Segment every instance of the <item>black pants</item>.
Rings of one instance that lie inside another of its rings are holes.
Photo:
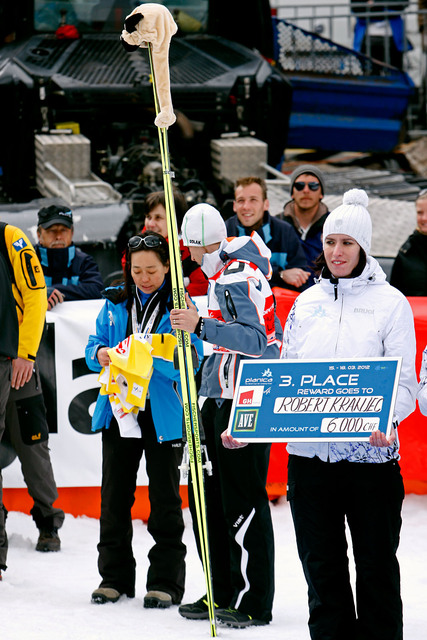
[[[258,619],[270,621],[274,591],[274,540],[269,502],[266,487],[270,448],[270,444],[251,444],[242,449],[230,450],[223,448],[220,435],[227,427],[231,406],[231,400],[225,401],[219,408],[214,399],[206,399],[202,409],[202,417],[208,453],[213,466],[213,476],[205,476],[205,489],[213,586],[215,602],[221,607],[231,606]],[[192,485],[189,481],[189,497],[196,539],[198,540]]]
[[[396,556],[401,526],[401,509],[404,496],[403,484],[398,461],[379,464],[352,463],[345,461],[334,463],[323,462],[318,458],[308,458],[290,455],[288,466],[288,493],[295,529],[299,554],[308,586],[310,637],[316,640],[402,640],[402,604],[400,594],[400,572]],[[345,518],[351,534],[356,571],[356,613],[349,576],[347,545],[345,534]]]
[[[146,585],[147,590],[160,590],[170,594],[174,603],[180,603],[184,592],[186,547],[182,541],[184,527],[179,489],[179,466],[182,459],[182,441],[157,442],[155,430],[148,401],[145,411],[140,413],[139,421],[142,426],[142,438],[121,438],[114,418],[109,428],[103,430],[103,470],[101,496],[100,536],[98,566],[102,581],[100,586],[114,588],[130,597],[135,596],[135,561],[132,550],[132,529],[131,508],[135,499],[137,473],[142,455],[145,450],[147,474],[149,479],[149,497],[151,510],[148,522],[148,530],[155,542],[149,553],[149,567]]]

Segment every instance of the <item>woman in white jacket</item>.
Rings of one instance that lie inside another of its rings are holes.
[[[309,607],[309,627],[312,640],[402,640],[402,609],[399,567],[396,556],[401,526],[401,510],[404,492],[400,470],[397,432],[394,428],[388,439],[381,431],[374,432],[368,442],[289,443],[288,492],[297,539],[298,550],[308,585]],[[386,282],[386,276],[375,259],[369,256],[372,231],[371,219],[367,210],[368,198],[365,191],[354,189],[344,194],[343,203],[328,216],[323,229],[323,251],[318,261],[320,275],[316,284],[298,296],[286,322],[281,358],[298,359],[328,358],[403,357],[394,418],[395,426],[414,410],[417,384],[415,370],[416,343],[412,311],[405,297]],[[356,569],[356,607],[350,583],[345,526],[346,519],[350,530]]]

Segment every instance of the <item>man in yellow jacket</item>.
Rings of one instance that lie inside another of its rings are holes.
[[[0,321],[2,329],[0,335],[0,441],[6,428],[12,445],[20,459],[26,483],[35,502],[32,513],[41,534],[43,517],[38,506],[36,483],[47,474],[52,485],[53,502],[57,495],[47,444],[48,433],[44,405],[36,361],[36,357],[42,335],[47,307],[46,287],[41,265],[32,245],[26,236],[19,228],[0,222]],[[5,510],[2,503],[2,482],[0,474],[0,569],[6,569],[7,541],[5,526]],[[62,510],[58,510],[59,527],[63,520],[64,516]]]

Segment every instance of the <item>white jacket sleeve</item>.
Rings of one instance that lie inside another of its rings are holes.
[[[420,410],[422,414],[427,416],[427,345],[423,352],[422,361],[420,372],[420,382],[418,386],[417,397],[419,405]]]
[[[281,353],[281,359],[297,359],[296,344],[296,332],[297,328],[295,320],[296,318],[296,313],[297,301],[296,299],[289,313],[284,327],[283,336],[282,348]]]

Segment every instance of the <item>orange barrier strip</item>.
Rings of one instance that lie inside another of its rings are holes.
[[[100,487],[67,487],[58,489],[59,496],[54,505],[62,508],[65,512],[74,516],[79,516],[84,515],[88,517],[99,518],[100,514]],[[5,488],[3,491],[3,498],[4,504],[8,511],[17,511],[29,514],[34,503],[25,488],[18,488],[10,489]],[[150,513],[150,509],[147,486],[138,486],[135,495],[135,501],[132,511],[132,515],[133,519],[140,519],[146,522]],[[180,492],[183,508],[188,507],[188,492],[186,484],[180,487]]]

